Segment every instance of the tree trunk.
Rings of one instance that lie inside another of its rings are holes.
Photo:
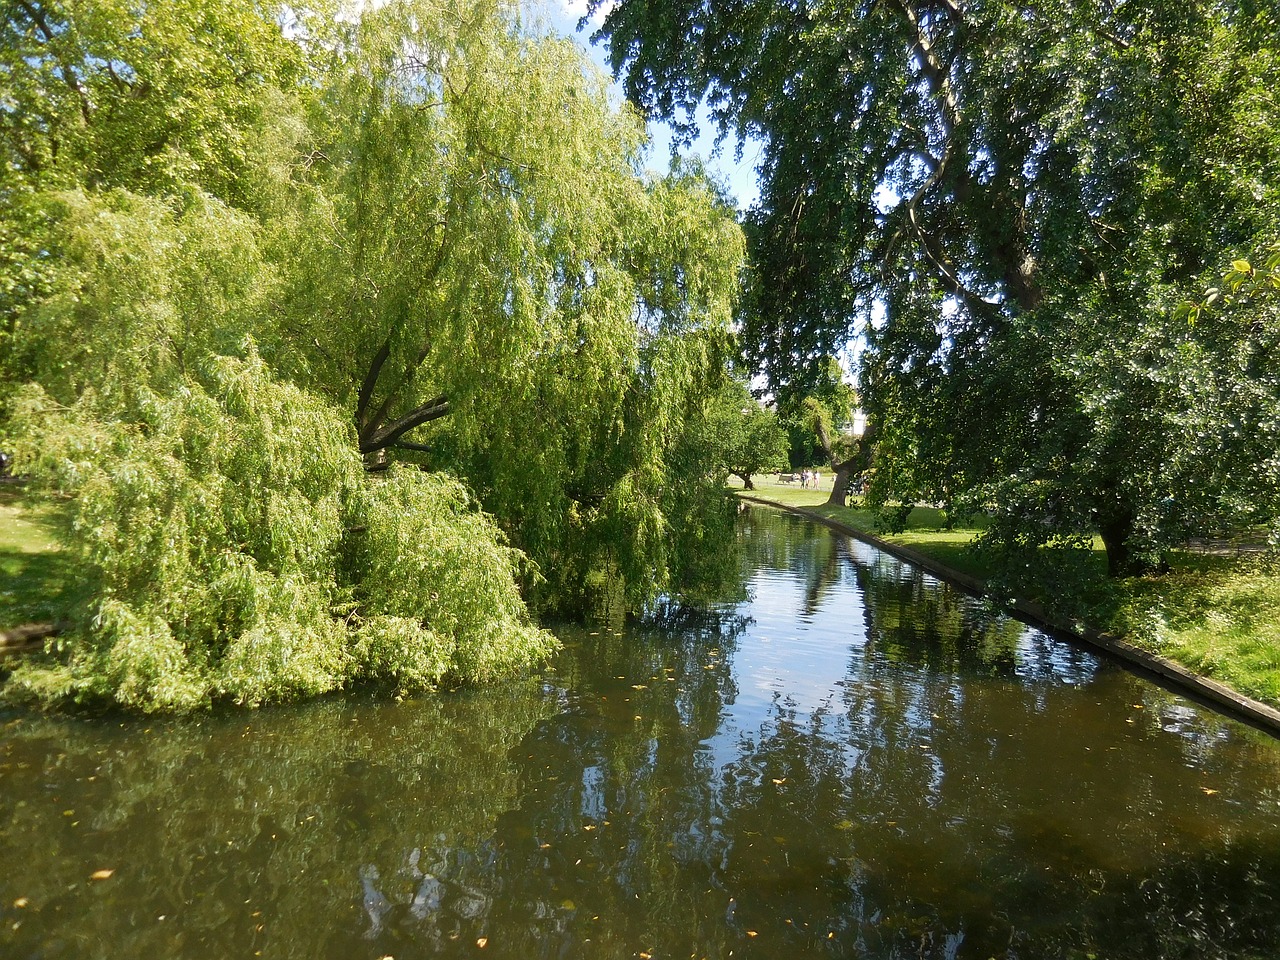
[[[841,463],[833,463],[834,477],[832,491],[825,505],[843,507],[847,505],[847,499],[849,486],[854,476],[861,472],[858,468],[862,458],[856,456]]]
[[[853,454],[843,461],[838,461],[835,455],[833,439],[829,435],[825,425],[820,418],[816,423],[816,433],[824,454],[835,475],[832,491],[826,505],[843,507],[847,505],[847,494],[849,481],[855,476],[864,472],[870,467],[873,454],[874,442],[877,431],[874,424],[869,424],[864,434],[854,440]]]
[[[1107,557],[1108,576],[1112,578],[1143,576],[1167,570],[1167,565],[1164,561],[1154,562],[1150,556],[1135,550],[1132,543],[1136,520],[1133,510],[1123,507],[1119,507],[1110,512],[1097,514],[1097,526]]]
[[[743,482],[744,486],[744,490],[751,491],[755,490],[751,475],[748,471],[744,473],[735,471],[731,471],[732,475],[739,477]]]

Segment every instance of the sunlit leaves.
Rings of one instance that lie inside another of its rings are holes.
[[[9,695],[109,701],[144,711],[181,711],[226,698],[246,705],[309,696],[371,678],[405,691],[508,674],[548,655],[555,643],[530,624],[513,579],[521,562],[453,480],[397,470],[385,478],[368,478],[351,439],[351,429],[328,404],[273,378],[251,348],[245,361],[218,357],[168,395],[141,388],[125,407],[90,393],[69,410],[30,390],[23,405],[21,462],[54,490],[75,496],[70,540],[95,586],[95,600],[67,644],[68,661],[25,664],[10,682]]]

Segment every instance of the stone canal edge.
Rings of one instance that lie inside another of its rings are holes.
[[[1050,616],[1038,603],[1016,599],[1011,605],[1012,611],[1023,621],[1057,637],[1099,650],[1160,681],[1163,685],[1280,738],[1280,712],[1266,704],[1248,697],[1216,681],[1193,672],[1173,661],[1133,645],[1113,635],[1082,625],[1071,625]],[[861,541],[927,572],[937,578],[979,598],[986,597],[985,585],[981,580],[946,566],[914,549],[890,542],[810,510],[740,493],[741,500],[794,514]]]

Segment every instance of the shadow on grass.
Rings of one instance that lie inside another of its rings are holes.
[[[0,630],[29,623],[68,619],[88,598],[87,584],[77,569],[71,556],[57,548],[57,517],[55,508],[37,504],[19,486],[7,483],[0,487]]]

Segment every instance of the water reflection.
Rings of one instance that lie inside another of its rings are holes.
[[[161,725],[12,718],[0,743],[0,864],[4,864],[0,955],[20,957],[451,957],[754,957],[1271,957],[1280,939],[1280,809],[1278,745],[1073,648],[1007,620],[869,548],[782,515],[755,509],[744,516],[742,583],[751,599],[697,614],[672,605],[631,629],[564,628],[567,651],[543,679],[405,704],[367,700]]]

